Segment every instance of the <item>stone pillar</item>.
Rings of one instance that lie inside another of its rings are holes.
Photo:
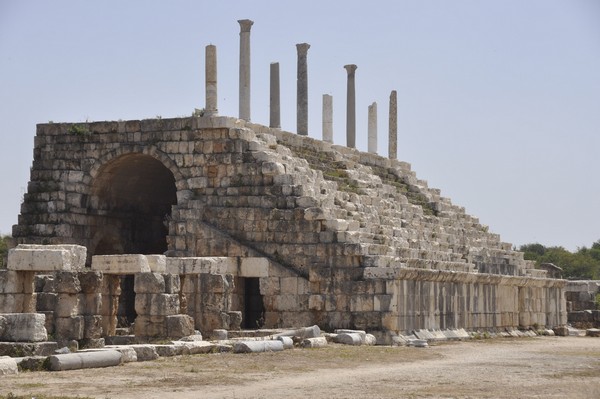
[[[280,82],[279,67],[279,63],[271,63],[270,66],[270,126],[272,128],[281,128],[280,117]]]
[[[239,118],[245,120],[250,121],[250,102],[251,98],[250,94],[251,82],[250,47],[250,31],[253,21],[247,19],[243,20],[238,20],[241,29],[240,34],[240,48],[239,81]]]
[[[356,137],[356,116],[355,93],[355,71],[358,67],[354,64],[353,64],[343,66],[347,71],[348,75],[347,82],[347,114],[346,123],[347,143],[347,147],[354,148],[356,147],[355,141]]]
[[[333,143],[333,104],[332,106],[333,99],[331,95],[325,94],[323,95],[322,118],[322,129],[323,141]]]
[[[217,63],[216,46],[212,45],[208,45],[205,49],[205,90],[206,98],[205,111],[204,115],[209,116],[218,115],[217,100]]]
[[[310,47],[310,45],[306,43],[296,44],[298,57],[297,62],[297,134],[304,135],[308,135],[308,92],[307,69],[307,52]]]
[[[368,108],[368,152],[376,154],[377,152],[377,103],[373,102]]]
[[[397,94],[396,90],[393,90],[390,95],[389,108],[389,159],[397,159]]]

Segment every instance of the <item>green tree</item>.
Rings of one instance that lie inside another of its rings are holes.
[[[591,248],[583,247],[579,248],[575,253],[573,253],[560,246],[552,247],[545,247],[540,244],[532,244],[522,245],[519,250],[525,253],[525,259],[534,260],[538,266],[542,263],[553,263],[563,269],[563,277],[569,279],[600,279],[600,240],[593,244]]]
[[[0,268],[5,268],[6,266],[8,250],[9,246],[10,236],[0,236]]]

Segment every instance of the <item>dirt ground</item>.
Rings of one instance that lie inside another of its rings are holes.
[[[252,354],[214,354],[164,358],[151,362],[131,363],[112,368],[55,372],[23,372],[16,376],[0,376],[0,395],[35,395],[107,398],[184,398],[438,398],[600,398],[600,339],[581,337],[539,337],[515,339],[493,339],[455,343],[444,343],[426,348],[388,347],[354,347],[333,345],[323,349],[297,349],[274,353]]]

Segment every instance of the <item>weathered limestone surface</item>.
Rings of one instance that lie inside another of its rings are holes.
[[[308,135],[308,83],[307,60],[307,53],[310,46],[308,43],[301,43],[296,45],[298,58],[297,61],[297,134],[304,135]]]
[[[15,359],[10,357],[0,356],[0,376],[3,375],[11,375],[18,374],[18,367],[17,363]]]
[[[329,143],[333,143],[333,97],[327,94],[323,94],[322,107],[322,140]]]
[[[89,368],[111,367],[121,364],[122,355],[119,351],[113,350],[104,350],[102,351],[73,353],[69,354],[54,355],[49,357],[49,364],[50,370],[55,371],[75,370]]]
[[[347,96],[346,121],[347,148],[356,148],[356,105],[355,82],[355,73],[357,66],[353,64],[343,66],[347,71]]]
[[[43,314],[29,313],[8,313],[0,315],[0,341],[19,342],[39,342],[47,340],[47,332],[44,325],[45,323],[45,318]]]
[[[54,245],[50,246],[42,245],[30,245],[20,244],[15,248],[9,249],[7,269],[11,270],[44,272],[45,271],[75,271],[80,270],[85,266],[86,252],[86,247],[75,245]]]
[[[240,28],[240,52],[239,75],[239,118],[250,122],[251,96],[251,74],[250,51],[250,31],[253,24],[253,21],[245,19],[246,20],[239,20]]]
[[[154,334],[166,334],[165,317],[184,313],[194,318],[195,328],[207,332],[220,328],[228,329],[246,315],[244,289],[253,285],[262,307],[252,316],[268,328],[318,324],[330,328],[400,331],[415,329],[477,328],[488,329],[537,325],[552,327],[566,323],[564,280],[548,279],[518,252],[474,218],[418,178],[407,163],[236,119],[221,117],[195,117],[169,119],[87,123],[80,126],[87,134],[73,134],[73,124],[38,124],[29,189],[13,234],[18,244],[71,243],[87,247],[93,271],[102,272],[100,315],[104,335],[115,333],[114,305],[120,288],[113,278],[121,274],[158,273],[166,280],[164,293],[139,292],[139,324]],[[56,323],[80,332],[93,312],[79,313],[81,306],[96,308],[91,292],[60,292],[70,305],[62,308]],[[23,309],[22,298],[0,292],[0,305]],[[15,291],[25,282],[18,272],[0,274]],[[167,289],[166,274],[178,275],[181,291]],[[99,255],[124,252],[166,254],[166,259],[159,255]],[[156,309],[147,295],[153,295],[166,306]],[[50,304],[54,299],[48,296],[39,300]],[[144,192],[144,201],[136,199]]]
[[[217,101],[218,103],[217,84],[217,53],[216,46],[212,45],[207,45],[205,49],[205,79],[206,85],[205,89],[206,97],[206,106],[204,112],[204,116],[215,116],[218,112],[218,108]]]

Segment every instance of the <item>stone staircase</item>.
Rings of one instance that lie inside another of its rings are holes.
[[[480,224],[478,219],[466,214],[465,209],[452,204],[450,200],[441,196],[439,190],[428,188],[427,182],[418,179],[408,164],[313,139],[309,137],[278,131],[268,131],[257,135],[268,147],[282,154],[287,168],[291,164],[294,168],[293,180],[296,188],[303,194],[316,197],[315,205],[325,209],[327,229],[334,231],[336,241],[360,244],[362,248],[364,267],[403,267],[461,272],[474,272],[520,276],[545,277],[545,271],[534,269],[533,263],[525,261],[521,252],[512,251],[512,245],[501,241],[499,235],[490,233],[487,227]]]

